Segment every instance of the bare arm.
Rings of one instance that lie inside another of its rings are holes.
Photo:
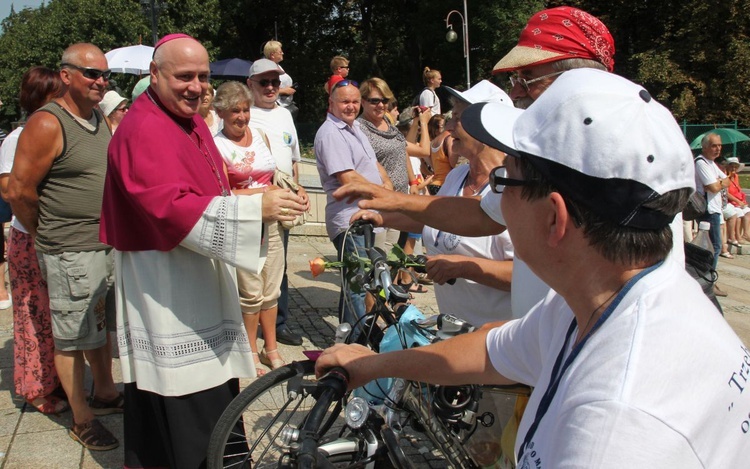
[[[372,222],[374,226],[378,227],[382,226],[412,233],[421,233],[424,227],[424,225],[403,214],[394,212],[382,213],[366,210],[360,210],[351,217],[350,223],[360,219]]]
[[[475,197],[429,196],[404,194],[393,191],[387,191],[377,185],[356,183],[346,185],[336,190],[333,195],[338,199],[365,199],[359,201],[359,207],[363,209],[376,210],[383,212],[396,212],[404,214],[422,224],[431,226],[437,229],[464,236],[486,236],[498,234],[504,231],[505,227],[497,223],[488,216],[480,206],[480,199]]]
[[[456,255],[438,255],[429,257],[426,266],[428,275],[437,283],[442,285],[450,279],[461,278],[467,279],[492,288],[505,291],[510,291],[513,261],[507,260],[496,260]]]
[[[430,139],[427,125],[432,113],[426,112],[419,115],[419,123],[421,130],[419,144],[411,143],[415,140],[407,140],[407,155],[423,158],[426,158],[430,156]]]
[[[56,157],[62,153],[63,146],[62,131],[58,121],[52,114],[42,112],[32,115],[19,138],[13,167],[8,181],[7,196],[14,213],[22,225],[35,238],[38,224],[38,198],[37,187],[48,173]]]
[[[708,191],[715,193],[720,192],[723,188],[728,188],[731,183],[728,177],[727,178],[719,179],[715,182],[710,184],[705,185],[704,188]]]
[[[337,344],[323,352],[316,362],[316,373],[319,377],[328,369],[335,366],[343,366],[350,375],[350,389],[361,386],[374,379],[385,377],[395,377],[424,382],[448,385],[471,384],[491,384],[506,385],[514,382],[499,374],[492,366],[485,346],[487,330],[459,336],[427,346],[405,350],[378,354],[362,346]]]
[[[3,200],[8,201],[8,190],[7,192],[10,173],[5,173],[1,175],[0,176],[0,196]]]

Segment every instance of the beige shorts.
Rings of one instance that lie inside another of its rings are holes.
[[[240,299],[241,311],[245,314],[256,314],[263,310],[267,310],[277,306],[284,270],[285,254],[277,223],[266,224],[267,230],[266,237],[268,244],[268,254],[262,270],[258,275],[241,269],[237,269],[237,279]]]
[[[64,351],[91,350],[101,347],[106,344],[108,330],[115,330],[115,309],[113,281],[114,269],[112,249],[80,252],[66,252],[58,254],[45,254],[36,252],[43,277],[47,280],[50,305],[52,331],[56,349]]]

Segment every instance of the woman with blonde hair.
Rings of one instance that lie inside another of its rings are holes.
[[[288,109],[291,112],[295,122],[299,111],[298,107],[294,104],[294,95],[296,92],[292,78],[286,73],[280,65],[279,66],[283,72],[279,77],[280,82],[278,104]],[[263,53],[266,58],[278,64],[284,60],[284,53],[281,42],[273,40],[266,42],[263,48]]]
[[[442,80],[441,72],[425,66],[423,73],[423,80],[425,87],[421,93],[418,102],[419,106],[429,108],[433,116],[441,114],[441,108],[440,101],[435,91],[439,87],[441,86]]]
[[[374,151],[378,161],[384,168],[393,185],[394,190],[406,193],[417,193],[419,182],[414,175],[408,155],[421,156],[429,156],[429,138],[425,129],[429,114],[422,115],[419,121],[423,131],[419,144],[410,142],[386,117],[388,104],[396,99],[385,81],[379,78],[370,78],[362,83],[359,88],[362,98],[362,113],[358,120],[361,129],[368,139]],[[397,230],[391,230],[386,233],[386,239],[382,239],[381,235],[376,236],[376,244],[383,249],[386,243],[396,244],[400,234]],[[418,292],[426,291],[420,285],[412,291]]]

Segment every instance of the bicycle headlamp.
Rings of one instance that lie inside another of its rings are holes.
[[[347,404],[345,410],[345,422],[350,428],[357,429],[361,427],[367,420],[370,410],[366,400],[360,397],[353,397]]]

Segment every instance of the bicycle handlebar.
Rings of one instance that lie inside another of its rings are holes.
[[[349,376],[346,370],[341,367],[334,367],[319,379],[319,383],[316,390],[319,394],[316,401],[300,431],[302,438],[297,460],[299,469],[314,469],[317,465],[319,430],[331,403],[342,398],[348,388]]]

